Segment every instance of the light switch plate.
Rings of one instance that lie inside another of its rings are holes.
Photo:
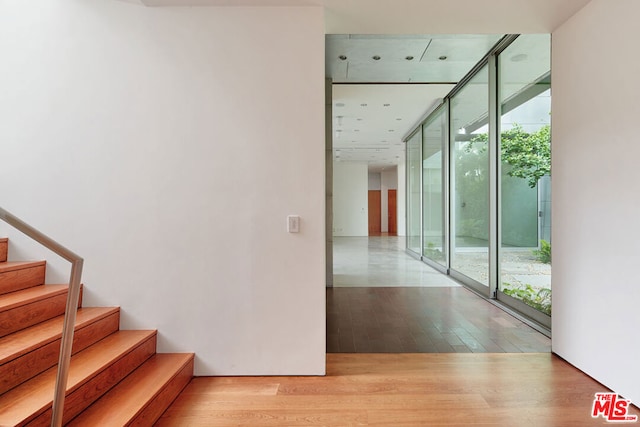
[[[300,230],[300,216],[296,215],[289,215],[287,218],[287,231],[290,233],[298,233]]]

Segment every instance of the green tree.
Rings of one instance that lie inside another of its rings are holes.
[[[550,125],[546,125],[532,133],[525,132],[520,124],[515,124],[512,128],[501,133],[501,155],[502,161],[512,166],[511,170],[507,172],[509,176],[521,178],[527,180],[529,186],[534,189],[539,179],[551,173]],[[488,134],[480,134],[471,139],[471,146],[478,142],[484,143],[488,141]]]

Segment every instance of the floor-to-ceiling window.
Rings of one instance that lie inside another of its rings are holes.
[[[432,264],[436,263],[464,283],[490,298],[495,298],[550,328],[551,301],[550,146],[550,35],[505,36],[492,50],[446,98],[440,107],[430,114],[407,142],[408,220],[408,248]]]
[[[489,175],[488,142],[483,136],[487,133],[489,93],[488,85],[489,81],[488,67],[486,65],[452,97],[450,102],[451,184],[451,233],[452,239],[451,268],[480,284],[488,287],[489,273]]]
[[[500,203],[501,247],[499,283],[500,296],[508,295],[546,314],[551,314],[551,285],[550,162],[550,39],[550,35],[521,35],[498,56],[498,77],[501,175],[500,173]]]
[[[447,247],[445,230],[446,188],[446,139],[448,122],[446,108],[447,104],[443,104],[430,117],[428,121],[424,124],[422,129],[423,146],[422,150],[423,202],[423,241],[422,256],[441,265],[446,266]]]
[[[422,237],[421,228],[421,132],[419,131],[412,136],[407,142],[406,152],[407,178],[407,247],[417,255],[421,254],[421,241]]]

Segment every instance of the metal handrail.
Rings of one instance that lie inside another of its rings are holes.
[[[60,427],[62,424],[65,395],[72,349],[73,337],[80,291],[80,286],[83,263],[83,258],[73,252],[5,210],[0,207],[0,218],[13,227],[71,263],[70,283],[67,298],[63,328],[61,338],[61,345],[53,400],[51,424],[52,427]]]

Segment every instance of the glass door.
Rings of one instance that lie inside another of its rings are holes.
[[[439,109],[434,112],[423,126],[422,170],[423,182],[423,241],[422,254],[425,259],[429,260],[437,266],[441,266],[440,270],[445,272],[447,267],[446,222],[446,175],[448,158],[446,151],[447,120],[446,109],[447,104],[445,102]]]
[[[450,214],[451,218],[451,263],[452,275],[464,275],[461,279],[484,294],[488,294],[489,274],[489,187],[488,131],[489,83],[488,66],[484,65],[473,78],[452,97],[450,102],[451,184]]]
[[[407,141],[406,153],[407,181],[407,248],[418,257],[421,255],[421,137],[421,132],[419,131]]]
[[[498,298],[546,326],[550,326],[551,304],[551,222],[550,175],[551,171],[550,128],[551,95],[550,91],[550,35],[521,35],[498,56],[500,124],[500,233],[501,237]]]

